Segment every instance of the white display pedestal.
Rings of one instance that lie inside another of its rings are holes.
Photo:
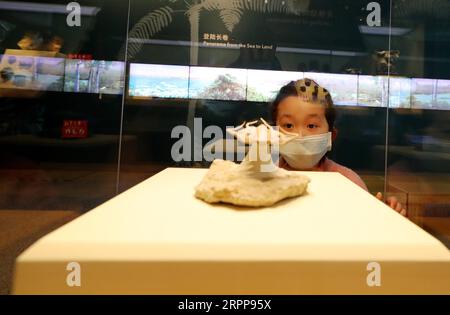
[[[210,205],[194,198],[194,188],[206,173],[206,169],[181,169],[169,168],[105,203],[41,239],[17,258],[13,293],[20,294],[367,294],[450,293],[450,252],[442,243],[338,173],[305,172],[311,179],[307,195],[284,201],[274,207],[259,209],[231,207],[226,205]],[[371,261],[380,265],[381,286],[368,286],[367,275],[374,275],[366,268]],[[81,286],[70,287],[66,277],[76,275],[66,268],[72,262],[79,263]]]

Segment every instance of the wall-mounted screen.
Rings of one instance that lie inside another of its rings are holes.
[[[261,102],[273,102],[280,88],[290,82],[305,78],[313,79],[319,84],[330,91],[335,105],[340,106],[354,106],[387,107],[395,108],[444,109],[450,109],[450,80],[378,76],[308,72],[282,71],[228,68],[143,64],[130,64],[129,96],[134,97],[186,98],[197,99]],[[92,66],[87,62],[78,61],[79,83],[78,90],[83,91],[89,91],[89,78],[92,73]],[[66,87],[70,86],[74,91],[75,71],[76,61],[68,61],[66,68]]]

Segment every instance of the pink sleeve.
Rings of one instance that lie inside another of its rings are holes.
[[[366,185],[362,179],[361,180],[360,176],[353,171],[347,168],[343,169],[345,170],[340,171],[340,173],[362,188],[367,191],[368,191],[368,189]]]
[[[331,162],[328,171],[331,171],[338,172],[359,186],[365,190],[368,191],[368,189],[366,185],[359,175],[352,170],[348,168],[329,160]]]

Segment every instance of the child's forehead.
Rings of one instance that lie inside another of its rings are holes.
[[[278,116],[285,115],[296,117],[305,116],[321,116],[325,117],[325,106],[319,103],[315,103],[304,101],[303,99],[296,96],[289,96],[280,103],[278,107]]]

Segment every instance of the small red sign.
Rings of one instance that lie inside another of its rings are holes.
[[[87,60],[92,60],[93,58],[92,54],[69,54],[68,53],[67,58],[70,59]]]
[[[62,130],[61,132],[62,138],[66,138],[78,139],[87,138],[88,134],[88,121],[86,120],[64,120],[63,123]]]

